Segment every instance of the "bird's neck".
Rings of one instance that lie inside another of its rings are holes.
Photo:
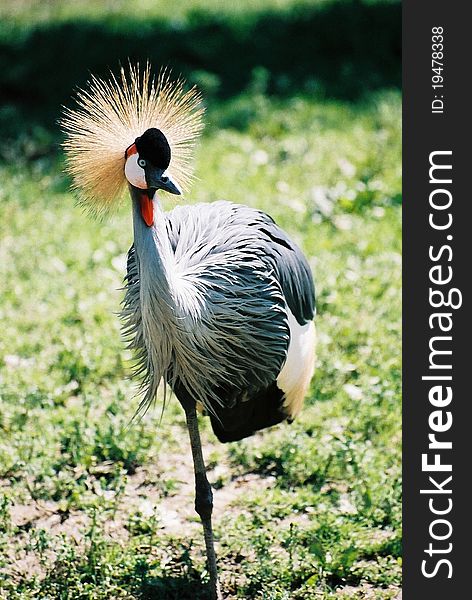
[[[153,398],[161,377],[167,378],[171,368],[172,377],[181,380],[187,389],[192,389],[194,397],[202,401],[211,394],[210,385],[211,378],[202,378],[200,362],[200,347],[197,343],[203,344],[208,337],[202,329],[209,320],[202,317],[203,308],[199,292],[193,278],[186,276],[185,266],[177,262],[169,239],[166,218],[157,201],[154,201],[154,223],[152,227],[147,226],[141,215],[139,190],[131,188],[133,207],[134,242],[139,283],[139,299],[135,298],[140,314],[140,329],[137,335],[138,344],[144,345],[145,349],[146,361],[143,367],[149,379],[149,389],[146,395],[146,402]],[[132,322],[135,317],[133,312],[131,318]]]
[[[141,290],[141,297],[142,309],[146,310],[147,303],[154,305],[147,307],[151,310],[159,312],[162,317],[172,318],[172,308],[173,301],[169,281],[174,262],[174,255],[170,243],[166,226],[165,216],[157,200],[154,200],[154,223],[151,227],[145,223],[141,214],[140,201],[140,190],[130,186],[133,210],[133,220],[134,242],[138,265]]]

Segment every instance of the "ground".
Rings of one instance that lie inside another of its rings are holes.
[[[273,600],[398,599],[401,587],[401,405],[400,286],[401,264],[400,94],[394,89],[378,89],[349,100],[310,93],[268,95],[262,70],[245,92],[208,102],[205,133],[197,150],[195,184],[183,202],[211,201],[222,198],[263,208],[297,240],[307,255],[316,278],[318,347],[316,373],[302,413],[292,425],[283,424],[238,443],[219,445],[205,417],[201,419],[204,452],[215,493],[215,530],[224,597]],[[11,600],[204,599],[206,576],[201,528],[193,509],[193,475],[183,412],[173,397],[162,414],[162,399],[141,419],[132,419],[139,401],[135,384],[128,378],[133,359],[121,340],[118,318],[127,250],[132,242],[130,206],[126,200],[110,219],[96,222],[75,205],[63,167],[57,134],[38,126],[0,149],[0,282],[0,598]],[[171,208],[178,200],[163,197],[164,208]]]
[[[246,128],[216,127],[225,114],[209,113],[213,125],[204,137],[197,156],[197,181],[186,202],[227,198],[265,208],[299,241],[309,257],[317,282],[318,359],[315,378],[303,412],[292,425],[283,424],[240,443],[219,445],[202,418],[204,448],[215,493],[215,525],[223,584],[227,598],[394,598],[399,591],[401,563],[400,496],[400,316],[399,96],[385,92],[357,105],[309,100],[271,101],[255,95],[238,100],[255,115]],[[128,377],[131,358],[121,343],[118,318],[125,254],[132,239],[128,204],[107,222],[94,222],[75,205],[56,157],[2,167],[1,230],[2,329],[1,340],[0,495],[1,592],[5,598],[204,598],[199,582],[205,579],[201,534],[193,509],[191,464],[182,411],[173,399],[161,416],[161,401],[141,420],[131,420],[137,406],[136,389]]]

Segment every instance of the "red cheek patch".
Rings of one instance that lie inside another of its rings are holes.
[[[137,149],[135,144],[134,143],[126,149],[125,156],[126,159],[130,157],[131,155],[136,154],[137,154]]]

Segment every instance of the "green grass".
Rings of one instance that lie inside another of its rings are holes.
[[[263,600],[394,598],[399,591],[401,563],[400,380],[400,100],[397,92],[379,93],[355,104],[297,98],[272,100],[256,90],[209,108],[206,131],[197,155],[197,180],[186,202],[225,198],[266,209],[304,248],[315,272],[317,287],[318,365],[306,407],[293,425],[282,425],[237,444],[218,445],[205,419],[201,422],[210,479],[215,485],[216,534],[225,597]],[[84,600],[117,598],[196,599],[206,597],[202,582],[206,581],[200,528],[193,513],[190,458],[182,411],[174,398],[160,422],[160,403],[140,422],[129,423],[138,403],[128,375],[130,357],[121,344],[118,317],[125,254],[132,240],[129,205],[125,204],[111,220],[95,223],[75,208],[58,156],[34,151],[51,141],[37,136],[25,139],[18,148],[33,148],[29,162],[19,150],[11,164],[0,166],[0,279],[2,286],[0,309],[0,597],[12,600],[39,598]]]

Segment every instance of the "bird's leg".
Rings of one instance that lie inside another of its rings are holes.
[[[211,517],[213,505],[213,496],[211,488],[206,475],[206,471],[203,457],[196,410],[195,405],[189,407],[185,407],[186,417],[194,465],[196,495],[195,496],[195,510],[199,514],[203,526],[208,566],[210,578],[210,596],[211,600],[221,600],[222,597],[218,580],[217,568]]]

